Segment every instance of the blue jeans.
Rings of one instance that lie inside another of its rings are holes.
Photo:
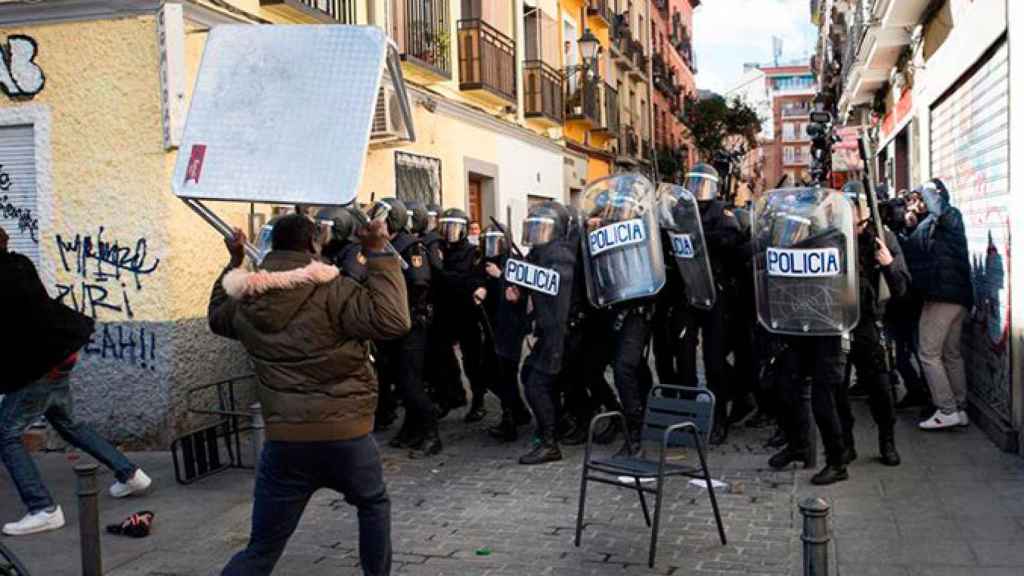
[[[72,398],[68,376],[64,375],[55,380],[45,377],[6,396],[0,404],[0,456],[30,514],[54,507],[54,502],[41,477],[33,460],[22,443],[22,435],[29,426],[43,415],[65,441],[82,450],[113,471],[119,481],[124,482],[131,478],[138,468],[119,451],[86,425],[74,420]]]
[[[383,479],[382,467],[376,443],[370,435],[354,439],[330,442],[266,442],[262,453],[256,479],[250,541],[246,549],[236,555],[223,570],[222,576],[258,576],[271,574],[300,520],[305,508],[314,492],[321,488],[328,488],[343,495],[346,502],[357,508],[359,525],[359,550],[362,569],[366,576],[386,576],[390,574],[392,555],[390,533],[390,502]]]

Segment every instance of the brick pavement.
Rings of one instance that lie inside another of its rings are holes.
[[[511,447],[498,445],[483,434],[484,425],[466,426],[452,416],[442,423],[447,451],[433,461],[408,461],[400,451],[382,447],[393,508],[395,575],[629,575],[633,574],[714,575],[799,574],[798,498],[823,495],[835,506],[836,555],[840,576],[981,574],[987,576],[1024,573],[1024,465],[1020,458],[999,453],[978,430],[926,435],[912,429],[913,417],[904,416],[898,438],[906,465],[890,470],[874,462],[874,430],[862,405],[858,429],[861,457],[851,468],[852,481],[822,490],[809,485],[810,470],[766,470],[767,451],[760,446],[768,431],[742,430],[710,455],[713,475],[731,485],[719,498],[730,542],[720,547],[706,495],[681,479],[670,480],[656,569],[646,568],[648,533],[635,492],[591,484],[583,546],[572,546],[582,449],[567,449],[565,462],[530,468],[514,463],[526,446],[526,438]],[[137,455],[158,480],[158,489],[148,498],[126,502],[101,499],[103,522],[111,522],[143,507],[157,511],[156,533],[144,541],[104,538],[104,559],[110,576],[177,576],[214,574],[247,539],[252,473],[231,471],[188,487],[176,486],[166,453]],[[321,492],[313,500],[276,573],[309,576],[358,574],[354,512],[334,494]],[[42,470],[69,517],[69,526],[61,531],[25,539],[4,539],[39,575],[77,574],[77,535],[72,475],[61,454],[41,455]],[[1,501],[17,502],[6,475],[0,474]],[[476,555],[480,548],[489,548],[489,556]]]

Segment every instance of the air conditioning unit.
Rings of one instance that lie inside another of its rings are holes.
[[[371,132],[371,142],[378,144],[392,142],[405,138],[407,133],[398,95],[389,83],[385,83],[380,88],[376,105]]]

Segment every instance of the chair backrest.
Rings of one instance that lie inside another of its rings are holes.
[[[671,385],[657,385],[652,388],[648,400],[643,429],[643,441],[661,443],[666,429],[672,425],[684,422],[692,422],[698,428],[702,441],[706,442],[713,425],[715,398],[712,392],[704,388],[695,388]],[[691,431],[684,430],[672,434],[669,441],[669,447],[696,447]]]

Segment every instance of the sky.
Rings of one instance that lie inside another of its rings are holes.
[[[697,84],[699,89],[706,89],[721,93],[732,85],[743,74],[743,64],[747,62],[768,63],[772,61],[772,36],[780,36],[783,40],[783,61],[810,56],[814,47],[816,30],[810,20],[810,0],[703,0],[694,13],[694,46],[698,71]]]

